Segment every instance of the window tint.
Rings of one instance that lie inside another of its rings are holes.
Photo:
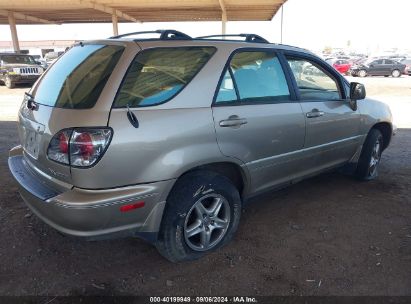
[[[215,52],[215,48],[211,47],[181,47],[177,48],[159,48],[144,51],[137,55],[130,67],[124,79],[114,104],[114,107],[124,107],[128,105],[131,107],[156,105],[165,102],[173,97],[182,90],[184,86],[188,84]]]
[[[394,61],[386,59],[384,60],[384,64],[394,64]]]
[[[32,93],[36,102],[46,105],[64,108],[77,109],[81,109],[90,108],[94,106],[125,47],[110,45],[78,45],[73,47],[68,51],[48,69],[46,73],[39,83],[34,89]]]
[[[301,100],[337,100],[342,98],[336,80],[332,77],[321,67],[305,59],[287,58],[288,62],[290,66],[298,86]]]
[[[261,52],[245,51],[236,53],[231,60],[229,68],[232,72],[235,84],[238,90],[238,99],[242,102],[269,102],[281,100],[290,100],[290,94],[283,70],[278,59],[274,53],[270,52]],[[219,93],[216,102],[231,101],[230,98],[234,97],[235,92],[234,87],[230,90],[230,74],[228,70],[221,85]],[[230,97],[225,97],[230,93]]]
[[[382,60],[377,60],[371,63],[374,64],[383,64],[383,60],[381,59]]]
[[[230,73],[229,70],[227,70],[221,83],[219,91],[216,99],[216,103],[227,102],[236,102],[238,99],[235,89],[233,81]]]

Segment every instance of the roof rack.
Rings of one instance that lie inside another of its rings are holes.
[[[258,35],[254,34],[230,34],[226,35],[212,35],[196,37],[196,39],[204,39],[215,38],[219,37],[224,38],[222,39],[215,39],[218,40],[223,40],[226,37],[243,37],[245,38],[245,42],[262,43],[269,43],[269,41],[262,37]]]
[[[191,40],[192,38],[188,35],[179,31],[173,30],[157,30],[155,31],[145,31],[133,32],[119,35],[110,37],[109,39],[116,39],[125,37],[129,36],[147,34],[160,34],[159,40]]]

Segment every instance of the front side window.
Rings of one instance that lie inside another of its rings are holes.
[[[229,102],[235,101],[248,103],[249,102],[266,102],[285,101],[290,100],[290,94],[287,82],[279,60],[273,52],[243,51],[235,54],[231,60],[229,66],[223,79],[216,99],[216,103]]]
[[[151,106],[166,102],[176,95],[188,84],[207,62],[216,51],[215,47],[176,47],[174,48],[162,48],[150,49],[142,52],[137,55],[126,74],[118,93],[114,103],[114,107],[119,108],[128,106],[132,107]]]
[[[335,79],[320,66],[306,59],[294,58],[286,58],[289,64],[298,86],[301,100],[337,100],[342,98],[336,79]]]

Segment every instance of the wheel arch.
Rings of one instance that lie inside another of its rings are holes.
[[[388,146],[391,140],[392,136],[392,126],[390,123],[386,122],[379,122],[374,125],[373,126],[371,129],[376,129],[380,131],[382,133],[383,137],[383,150],[385,150]]]
[[[222,175],[228,178],[234,185],[238,190],[242,199],[248,190],[249,181],[249,177],[245,169],[238,164],[234,162],[226,161],[217,161],[219,162],[214,162],[202,164],[191,168],[182,173],[177,179],[176,182],[182,177],[186,175],[195,171],[200,171],[202,170],[207,171],[211,171]]]

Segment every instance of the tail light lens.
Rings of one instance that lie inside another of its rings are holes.
[[[105,151],[111,138],[112,133],[111,129],[75,129],[72,134],[70,142],[70,165],[77,167],[86,167],[91,166],[97,162],[101,157]]]
[[[48,157],[52,160],[63,164],[69,164],[69,141],[71,136],[72,130],[62,130],[55,135],[50,142],[47,153]]]
[[[112,130],[109,128],[77,128],[75,129],[68,129],[60,131],[54,136],[50,142],[48,150],[48,158],[57,162],[75,167],[89,167],[97,163],[104,153],[112,137]]]

